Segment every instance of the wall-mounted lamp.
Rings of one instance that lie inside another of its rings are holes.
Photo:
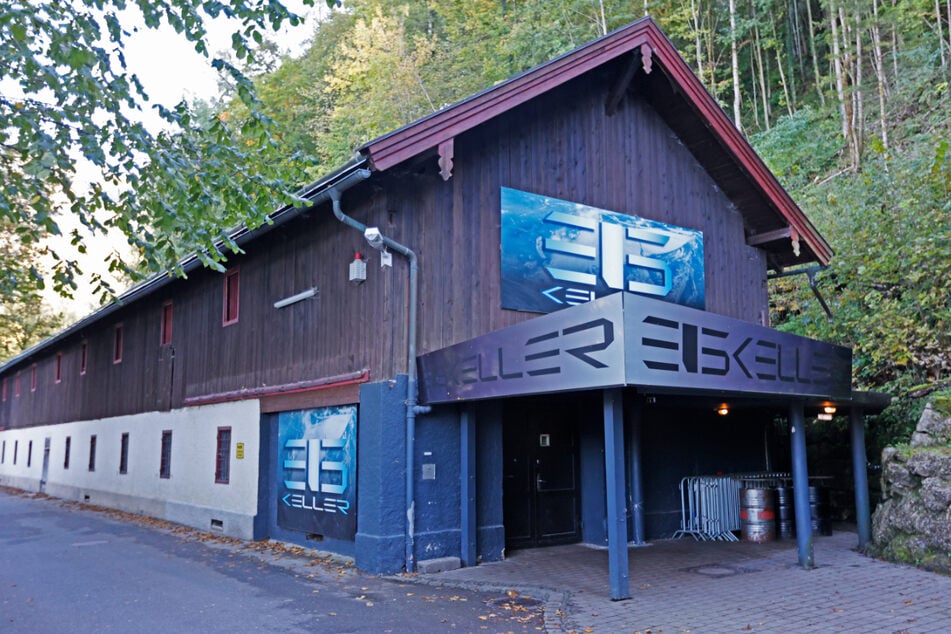
[[[384,238],[379,228],[377,227],[367,227],[364,232],[364,236],[368,244],[373,248],[380,251],[384,246]]]
[[[313,287],[296,294],[277,301],[273,305],[275,309],[280,309],[304,300],[311,298],[317,295],[318,291],[317,287]]]
[[[829,405],[827,405],[823,407],[823,413],[831,415],[836,413],[837,410],[835,406]]]
[[[721,416],[725,416],[729,414],[729,406],[725,403],[718,405],[716,413]]]

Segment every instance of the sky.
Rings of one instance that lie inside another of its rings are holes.
[[[152,102],[171,107],[183,99],[191,100],[210,100],[218,95],[218,74],[210,65],[210,59],[195,52],[193,47],[168,26],[156,30],[141,28],[129,38],[124,52],[129,70],[138,76]],[[299,0],[284,0],[284,5],[305,18],[304,23],[297,27],[286,27],[275,36],[283,52],[293,55],[302,53],[313,32],[319,18],[328,11],[324,0],[316,0],[315,7],[307,7]],[[87,276],[94,272],[108,277],[105,261],[106,254],[118,249],[121,253],[125,246],[125,238],[114,236],[89,236],[86,242],[88,254],[80,260],[80,266]],[[73,319],[84,317],[99,305],[98,298],[93,295],[91,282],[86,281],[74,294],[74,299],[63,299],[48,288],[45,298],[53,309],[64,312]],[[230,37],[234,26],[222,18],[209,25],[209,50],[213,53],[230,48]],[[149,116],[153,109],[149,108],[144,123],[155,132],[162,123],[157,116]],[[59,221],[64,236],[68,236],[76,224],[70,217]],[[52,245],[57,249],[67,253],[71,251],[66,238],[62,246]],[[90,180],[80,172],[77,181]]]

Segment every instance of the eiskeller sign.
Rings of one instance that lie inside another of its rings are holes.
[[[703,237],[701,232],[581,204],[503,187],[501,191],[501,302],[503,308],[546,313],[587,302],[619,291],[633,292],[700,309],[705,308]]]
[[[353,540],[356,530],[356,426],[357,410],[355,406],[343,406],[284,412],[280,413],[278,419],[277,504],[277,524],[282,528],[349,540]]]
[[[851,349],[777,331],[731,318],[628,293],[619,293],[543,316],[421,356],[418,360],[422,401],[429,403],[626,386],[638,386],[666,390],[847,399],[851,394]]]

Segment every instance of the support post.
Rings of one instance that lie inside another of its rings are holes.
[[[641,403],[637,402],[632,409],[630,418],[631,422],[630,455],[631,475],[630,473],[633,525],[633,542],[638,545],[645,544],[645,527],[642,470],[642,435],[643,407]]]
[[[609,571],[611,594],[611,599],[616,601],[630,598],[627,541],[627,522],[625,510],[625,475],[623,425],[623,395],[620,389],[603,390],[603,409],[605,444],[605,463],[607,498]]]
[[[789,405],[789,421],[791,436],[791,449],[794,502],[799,564],[804,568],[809,569],[814,568],[814,558],[813,539],[808,490],[809,485],[807,464],[804,411],[802,403],[796,402]]]
[[[863,550],[871,540],[871,523],[869,493],[867,477],[867,460],[865,440],[864,413],[861,408],[854,407],[850,409],[849,416],[852,456],[854,479],[856,516],[858,535],[858,547]]]
[[[461,560],[463,565],[467,567],[476,565],[477,551],[476,492],[476,433],[474,416],[471,407],[463,406],[460,415],[460,430],[461,442],[460,453],[461,463],[460,467],[461,521]]]

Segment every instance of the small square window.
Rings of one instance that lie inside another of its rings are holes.
[[[93,472],[95,471],[96,461],[96,449],[97,439],[96,435],[91,435],[90,437],[89,454],[88,471]]]
[[[57,353],[56,357],[55,366],[55,383],[62,383],[62,353]]]
[[[171,454],[172,432],[171,430],[163,430],[161,438],[160,477],[164,479],[170,478],[170,462]]]
[[[217,431],[217,444],[216,457],[215,482],[225,484],[229,483],[230,479],[230,465],[231,431],[231,427],[219,427]]]
[[[240,273],[237,268],[226,273],[224,278],[222,322],[224,326],[230,325],[237,322],[239,318]]]
[[[124,433],[121,435],[120,450],[119,473],[122,474],[127,474],[128,470],[129,439],[129,433]]]
[[[173,306],[171,300],[162,305],[162,317],[160,341],[160,345],[168,345],[172,343]]]
[[[116,364],[121,363],[123,354],[123,324],[116,324],[114,331],[114,340],[113,363]]]

